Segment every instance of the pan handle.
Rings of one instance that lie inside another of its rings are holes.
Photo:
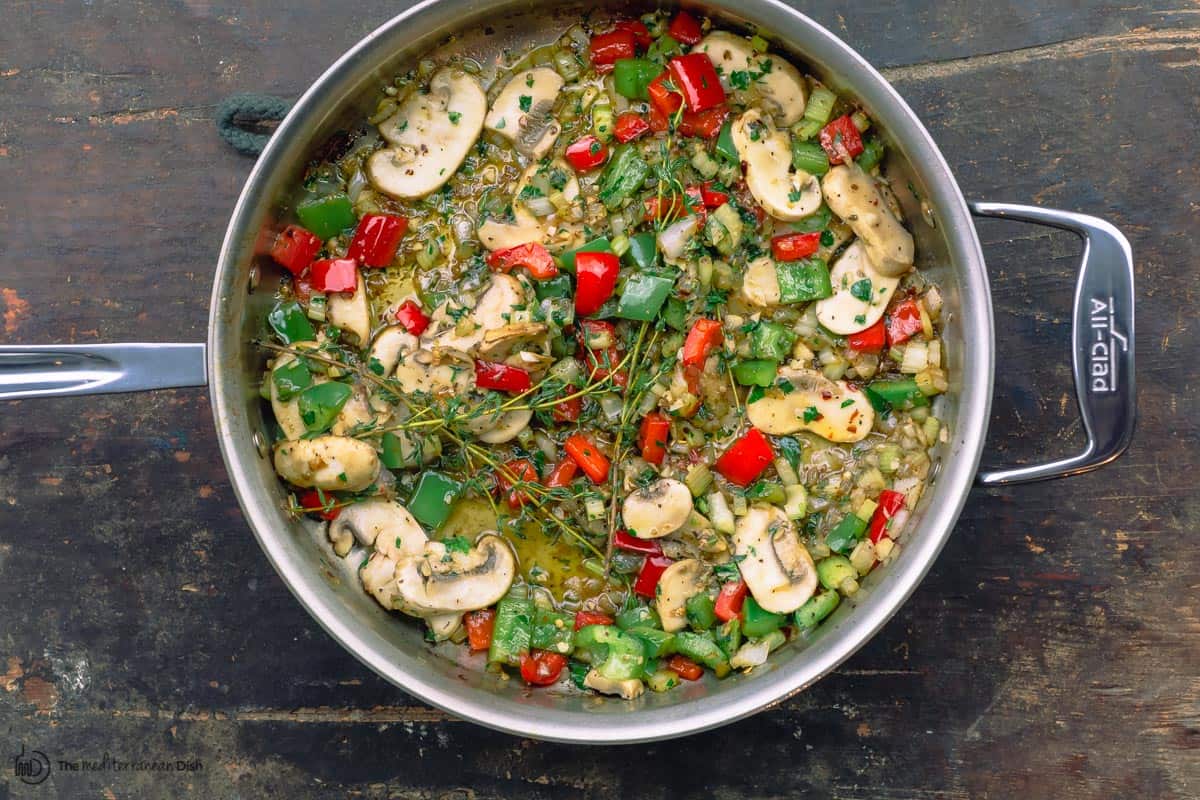
[[[1081,237],[1084,245],[1074,301],[1072,343],[1072,354],[1075,391],[1088,444],[1078,455],[1050,462],[1025,466],[981,470],[975,481],[981,486],[1000,486],[1082,474],[1114,461],[1129,445],[1135,426],[1136,412],[1133,261],[1130,245],[1125,236],[1108,222],[1095,217],[1071,212],[1005,203],[971,203],[972,214],[1037,224],[1073,232]]]
[[[166,388],[202,386],[207,383],[205,344],[163,343],[121,343],[90,345],[0,345],[0,400],[55,396],[117,393]]]

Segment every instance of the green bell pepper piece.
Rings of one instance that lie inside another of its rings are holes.
[[[760,638],[778,629],[785,621],[784,615],[766,611],[751,597],[746,597],[742,612],[742,633],[749,638]]]
[[[728,675],[731,669],[728,659],[711,635],[682,631],[675,635],[675,643],[677,652],[696,662],[713,669],[719,679]]]
[[[742,643],[741,621],[739,617],[734,617],[717,628],[714,633],[715,641],[727,657],[731,657],[740,647]]]
[[[707,631],[716,624],[715,605],[712,597],[704,592],[688,598],[684,605],[688,622],[694,630]]]
[[[333,423],[352,393],[352,389],[345,384],[334,381],[330,381],[304,389],[299,396],[298,406],[301,417],[305,424],[307,433],[316,433],[326,431]]]
[[[884,146],[877,137],[871,137],[864,140],[863,144],[864,150],[856,160],[857,165],[865,171],[869,171],[879,164],[882,160],[885,153]]]
[[[811,175],[820,176],[826,174],[830,168],[830,164],[827,155],[822,147],[818,144],[793,137],[791,141],[792,163],[795,168]]]
[[[351,201],[346,194],[338,193],[304,202],[297,206],[296,213],[303,226],[324,240],[334,237],[346,229],[355,225],[357,221]]]
[[[833,552],[845,554],[851,552],[866,532],[869,521],[863,520],[853,513],[849,513],[826,535],[826,543]]]
[[[836,609],[840,602],[840,597],[837,591],[831,590],[825,590],[815,595],[811,598],[795,612],[795,621],[798,627],[804,630],[813,629],[824,619]]]
[[[410,513],[422,524],[435,529],[441,526],[450,515],[452,506],[461,490],[461,483],[443,474],[433,471],[427,471],[421,475],[408,506]]]
[[[670,655],[675,652],[675,635],[656,628],[646,627],[633,627],[626,630],[625,634],[639,640],[642,644],[647,661]]]
[[[650,232],[642,232],[629,237],[630,245],[622,259],[627,265],[643,270],[649,270],[656,266],[658,258],[657,242],[655,234]]]
[[[272,372],[272,379],[279,399],[283,401],[289,400],[305,389],[312,385],[312,374],[304,360],[296,360],[284,366],[275,368]]]
[[[548,299],[573,298],[573,289],[570,275],[560,273],[553,278],[535,281],[534,286],[536,296],[539,301]],[[576,251],[571,251],[571,265],[574,266],[574,255]]]
[[[627,98],[644,101],[649,100],[648,86],[662,71],[662,65],[648,59],[630,58],[628,59],[618,59],[613,66],[613,75],[614,87],[617,92]]]
[[[732,121],[726,121],[721,128],[715,146],[715,152],[723,159],[732,164],[740,164],[740,158],[738,154],[732,138]]]
[[[858,579],[858,573],[848,559],[840,555],[832,555],[817,563],[817,570],[819,581],[825,589],[836,590],[846,577]]]
[[[769,321],[761,321],[751,330],[750,345],[752,355],[757,359],[783,361],[789,356],[796,339],[796,335],[793,331],[781,324]]]
[[[551,609],[538,608],[534,614],[531,638],[531,648],[567,655],[574,650],[574,616]]]
[[[919,389],[913,378],[903,379],[874,381],[867,386],[866,393],[876,411],[885,412],[894,407],[898,407],[905,410],[928,405],[928,399]]]
[[[797,232],[808,233],[820,231],[826,229],[832,220],[832,211],[823,202],[817,210],[808,216],[791,225]]]
[[[488,661],[513,666],[519,666],[522,655],[528,653],[531,645],[534,606],[531,600],[510,595],[503,598],[498,602],[491,643],[489,648]]]
[[[619,208],[623,201],[639,190],[651,173],[651,168],[640,156],[637,149],[630,144],[617,146],[609,163],[605,168],[600,181],[599,198],[609,211]]]
[[[681,300],[671,296],[667,301],[663,313],[664,322],[670,327],[681,332],[687,330],[687,320],[688,312],[687,305]]]
[[[269,313],[267,318],[270,325],[282,341],[288,345],[300,341],[309,341],[315,339],[315,332],[311,323],[299,303],[295,301],[277,303]]]
[[[674,279],[642,273],[636,273],[627,279],[617,304],[615,316],[625,319],[650,322],[654,320],[674,286]]]
[[[788,262],[776,262],[776,270],[781,302],[786,303],[806,302],[830,297],[833,293],[829,272],[826,264],[823,260],[814,258]]]
[[[577,248],[562,253],[559,257],[559,264],[561,268],[569,272],[574,272],[576,267],[575,260],[576,253],[585,252],[612,252],[611,243],[607,237],[599,237],[588,242]]]
[[[773,385],[778,371],[778,362],[771,360],[749,360],[736,363],[733,368],[733,376],[739,385],[768,387]]]
[[[641,677],[646,660],[642,640],[636,637],[623,633],[613,625],[588,625],[576,632],[576,648],[590,654],[592,662],[601,676],[611,680],[624,680]]]
[[[585,681],[587,675],[590,671],[590,666],[583,662],[572,660],[568,664],[568,669],[571,680],[575,687],[581,690],[588,691]]]
[[[412,466],[411,459],[405,457],[405,447],[399,436],[390,431],[384,433],[381,440],[381,449],[380,460],[383,465],[389,469],[401,469],[408,466]]]
[[[638,605],[616,614],[615,623],[622,630],[638,627],[662,628],[661,621],[657,612],[648,605]]]

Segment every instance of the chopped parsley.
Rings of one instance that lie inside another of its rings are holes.
[[[819,419],[823,416],[822,415],[815,406],[810,406],[805,408],[803,414],[803,419],[805,423],[810,423]]]
[[[532,97],[528,95],[519,95],[519,106],[521,111],[527,113],[531,110],[532,104]]]
[[[872,283],[870,279],[864,278],[854,283],[850,288],[850,292],[853,297],[864,302],[870,302],[872,295]]]
[[[458,124],[462,116],[460,112],[452,111],[447,113],[451,124],[456,125]]]

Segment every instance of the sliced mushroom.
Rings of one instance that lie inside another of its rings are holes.
[[[461,394],[471,390],[474,385],[474,373],[468,360],[451,358],[448,354],[436,353],[428,349],[422,349],[420,340],[410,334],[400,325],[387,327],[379,333],[371,347],[371,357],[377,360],[382,369],[381,377],[395,377],[402,391],[407,394],[419,392],[437,395],[452,394]]]
[[[274,466],[279,475],[295,486],[333,491],[361,491],[369,487],[379,473],[380,463],[374,448],[366,442],[346,437],[326,435],[310,439],[281,441],[274,446]]]
[[[686,485],[678,480],[663,478],[629,494],[623,504],[622,517],[629,532],[639,538],[652,539],[668,535],[682,528],[688,521],[693,510],[692,494]]]
[[[518,152],[534,160],[540,160],[553,145],[562,128],[550,113],[564,82],[563,78],[554,70],[548,67],[538,67],[515,73],[494,100],[484,122],[486,129],[496,132],[512,141]]]
[[[438,346],[472,353],[483,340],[486,331],[498,329],[516,321],[519,312],[528,302],[525,286],[514,276],[505,274],[492,275],[490,284],[470,313],[467,322],[437,335],[433,340]],[[459,333],[462,328],[469,328],[469,333]]]
[[[788,383],[791,387],[786,393],[779,385],[766,389],[762,397],[747,405],[746,415],[752,425],[765,433],[773,435],[789,435],[805,429],[832,442],[856,442],[865,438],[872,428],[874,420],[874,410],[865,394],[844,381],[833,381],[816,371],[804,368],[785,367],[779,371],[778,381]]]
[[[407,557],[421,555],[428,540],[421,526],[404,506],[394,501],[381,498],[371,498],[342,508],[337,518],[329,523],[330,538],[351,536],[364,546],[374,546],[376,551],[388,556],[397,561]]]
[[[585,686],[603,694],[617,696],[628,700],[635,699],[644,693],[645,687],[641,680],[634,678],[622,680],[609,679],[600,674],[598,670],[593,667],[586,675],[584,681]]]
[[[683,629],[687,626],[686,601],[703,590],[705,568],[702,562],[694,558],[689,558],[672,563],[660,576],[656,591],[656,608],[660,616],[664,632],[675,632]]]
[[[467,553],[451,552],[440,542],[427,543],[423,556],[407,559],[400,564],[397,574],[399,595],[398,606],[407,613],[422,617],[453,612],[458,613],[487,607],[498,601],[510,588],[516,573],[516,558],[507,542],[497,535],[488,533],[481,536]]]
[[[463,617],[461,613],[431,615],[425,618],[426,625],[436,641],[445,641],[451,639],[462,625]]]
[[[856,166],[839,165],[831,169],[822,180],[822,185],[829,208],[846,222],[865,245],[867,257],[881,276],[898,277],[911,270],[914,259],[914,243],[912,235],[908,232],[886,204],[872,177]]]
[[[496,251],[531,243],[552,243],[557,247],[568,248],[582,241],[582,231],[579,225],[562,223],[556,213],[541,220],[527,207],[524,196],[536,176],[544,170],[558,171],[566,177],[562,190],[563,199],[575,204],[580,195],[579,182],[573,170],[562,159],[555,159],[547,163],[536,162],[527,167],[514,189],[512,203],[514,222],[507,223],[488,218],[478,229],[479,240],[488,250]]]
[[[815,565],[792,523],[783,511],[772,505],[756,505],[738,521],[734,537],[735,556],[740,558],[739,566],[741,574],[756,602],[764,609],[773,613],[785,614],[795,611],[814,594],[818,581]]]
[[[282,400],[272,374],[274,370],[286,367],[296,362],[298,357],[289,353],[278,355],[273,363],[271,372],[266,373],[269,385],[272,409],[275,418],[287,439],[300,439],[307,431],[307,427],[301,417],[299,407],[299,396],[294,396],[288,400]],[[306,349],[317,346],[317,342],[304,341],[292,343],[294,349]],[[313,385],[325,382],[327,378],[321,375],[313,375]]]
[[[371,407],[368,396],[361,384],[355,387],[354,392],[343,406],[330,429],[331,434],[342,436],[349,435],[355,432],[368,432],[386,420],[386,412],[380,414]]]
[[[486,415],[481,415],[466,422],[466,427],[479,441],[490,444],[500,444],[510,441],[526,428],[532,419],[534,412],[530,409],[516,409],[508,411],[496,412]]]
[[[771,257],[763,256],[750,262],[747,266],[743,277],[742,294],[749,304],[760,307],[767,307],[779,304],[781,300],[781,292],[775,263]]]
[[[835,294],[816,303],[816,311],[819,322],[831,331],[840,335],[848,335],[870,328],[882,317],[900,281],[900,277],[888,277],[876,271],[866,254],[866,248],[861,239],[851,244],[836,261],[829,274]]]
[[[473,146],[481,130],[486,110],[486,97],[476,78],[459,69],[444,67],[433,74],[426,92],[413,92],[401,103],[396,113],[380,124],[380,133],[392,146],[374,153],[367,161],[367,174],[376,187],[387,194],[400,199],[421,198],[437,190],[453,176]]]
[[[532,343],[546,335],[548,328],[544,323],[526,322],[519,322],[484,331],[479,348],[479,354],[490,360],[497,361],[503,360],[515,350]]]
[[[370,357],[377,360],[383,369],[381,376],[386,377],[392,375],[402,357],[416,351],[420,345],[419,340],[411,334],[401,325],[394,325],[383,329],[376,337],[371,347]]]
[[[358,343],[364,347],[370,339],[371,317],[370,305],[364,279],[360,271],[357,280],[357,287],[353,293],[339,292],[331,293],[327,300],[327,318],[330,324],[357,337]]]
[[[731,130],[733,141],[743,166],[747,186],[754,197],[772,217],[786,221],[797,221],[816,212],[822,203],[821,183],[812,175],[792,168],[790,137],[786,130],[778,130],[755,108],[743,113],[733,124]]]
[[[703,52],[708,54],[716,67],[721,84],[727,92],[737,92],[746,88],[760,99],[780,126],[789,126],[801,119],[807,104],[807,86],[803,77],[793,65],[778,55],[757,53],[747,39],[725,31],[712,31],[693,48],[693,52]],[[745,77],[734,78],[735,73],[743,73]]]
[[[395,579],[397,564],[395,560],[380,552],[375,552],[369,558],[366,565],[358,572],[365,590],[374,597],[379,604],[389,610],[395,609],[398,596],[398,586]]]

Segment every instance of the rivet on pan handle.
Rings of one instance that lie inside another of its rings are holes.
[[[91,345],[66,345],[0,346],[0,400],[53,396],[101,394],[206,385],[205,344],[153,343],[120,343]]]
[[[971,203],[973,215],[1038,224],[1070,231],[1082,237],[1084,246],[1074,300],[1072,350],[1075,390],[1088,443],[1084,451],[1074,456],[1042,464],[980,471],[976,479],[978,485],[993,486],[1021,483],[1080,474],[1100,467],[1116,459],[1129,445],[1135,426],[1136,412],[1133,262],[1130,244],[1123,234],[1109,223],[1093,216],[1032,206],[998,203]]]

